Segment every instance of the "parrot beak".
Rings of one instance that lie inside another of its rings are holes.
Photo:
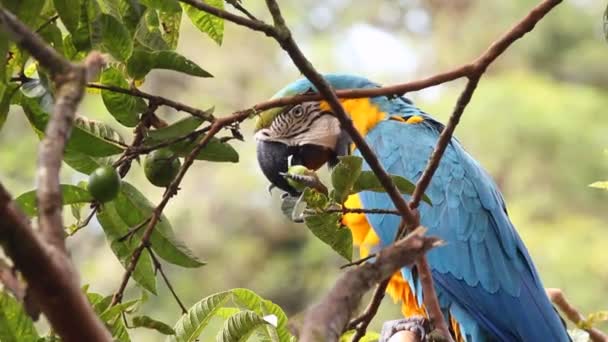
[[[286,173],[289,167],[288,158],[290,155],[289,147],[283,143],[270,141],[264,141],[258,140],[257,145],[257,157],[259,166],[266,177],[273,185],[293,195],[297,195],[299,192],[289,185],[286,179],[281,174]]]
[[[257,140],[257,156],[258,162],[262,171],[266,177],[272,184],[296,197],[300,192],[289,185],[286,179],[282,174],[286,173],[289,167],[295,165],[303,165],[312,170],[317,170],[330,159],[335,157],[331,149],[321,146],[309,144],[301,146],[288,146],[283,143],[265,140]],[[289,165],[289,158],[291,155],[291,165]]]

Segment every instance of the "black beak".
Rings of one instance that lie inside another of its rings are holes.
[[[270,141],[257,141],[257,156],[258,162],[262,171],[268,180],[277,187],[293,195],[297,195],[299,192],[289,185],[286,179],[280,174],[288,172],[288,158],[290,154],[289,147],[282,143]]]
[[[267,178],[272,184],[294,196],[298,195],[300,192],[290,186],[285,178],[281,175],[287,172],[289,166],[288,157],[292,155],[291,165],[303,165],[310,169],[316,170],[332,158],[336,158],[334,154],[329,148],[315,145],[290,146],[278,142],[257,140],[257,157],[260,167]]]

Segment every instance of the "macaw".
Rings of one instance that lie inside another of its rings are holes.
[[[570,341],[563,322],[548,299],[537,271],[527,250],[509,218],[502,195],[490,176],[464,148],[456,138],[452,138],[426,192],[433,204],[421,203],[419,209],[421,224],[428,228],[428,234],[440,237],[446,244],[429,252],[428,259],[440,304],[457,340],[478,341]],[[292,165],[300,164],[315,171],[325,164],[336,165],[338,156],[359,153],[325,101],[312,101],[270,110],[258,114],[255,134],[258,164],[267,179],[277,187],[293,195],[298,193],[282,175]],[[380,96],[372,98],[341,99],[342,105],[352,120],[355,127],[376,154],[387,172],[415,181],[419,179],[436,144],[443,125],[402,96]],[[355,243],[360,246],[362,255],[393,242],[400,222],[400,217],[388,214],[346,214],[342,220],[352,231]],[[422,302],[422,291],[415,269],[405,268],[391,278],[387,291],[395,300],[402,302],[402,312],[407,316],[425,314]],[[345,205],[351,207],[395,209],[386,193],[364,191],[348,198]],[[362,77],[339,74],[324,75],[334,89],[374,88],[378,85]],[[301,79],[280,90],[273,98],[317,91],[307,79]]]

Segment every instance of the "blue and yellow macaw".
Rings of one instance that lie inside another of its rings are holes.
[[[457,139],[452,139],[427,191],[433,206],[421,202],[419,209],[422,224],[429,229],[428,234],[441,237],[447,244],[428,252],[428,258],[441,306],[457,339],[471,341],[570,341],[565,326],[551,304],[528,252],[510,220],[500,191],[487,173],[463,148]],[[359,154],[325,101],[314,101],[261,112],[256,125],[257,157],[263,173],[276,186],[292,194],[298,194],[281,175],[290,165],[300,164],[315,170],[326,164],[335,165],[338,155]],[[382,97],[341,100],[343,106],[387,171],[414,181],[418,180],[444,126],[403,97]],[[346,214],[342,220],[352,230],[355,243],[360,246],[362,256],[373,249],[390,244],[394,239],[401,219],[396,215],[360,214]],[[406,316],[426,314],[422,305],[422,291],[414,269],[405,268],[393,277],[387,290],[394,299],[402,302],[402,311]],[[349,197],[345,206],[352,207],[394,209],[393,205],[386,193],[363,192]],[[362,77],[332,74],[324,76],[334,89],[373,88],[379,86]],[[307,79],[301,79],[280,90],[274,97],[281,97],[316,91]]]

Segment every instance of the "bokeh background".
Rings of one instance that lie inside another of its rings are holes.
[[[589,183],[608,178],[608,113],[608,47],[602,30],[603,0],[567,0],[542,20],[538,27],[499,58],[485,74],[456,133],[467,149],[491,172],[504,194],[510,214],[529,249],[547,287],[561,287],[576,306],[586,313],[608,308],[608,192],[587,187]],[[247,141],[233,143],[241,155],[239,164],[196,163],[185,178],[178,196],[170,201],[166,212],[178,234],[208,265],[195,270],[164,266],[187,307],[213,292],[236,287],[248,287],[281,305],[290,316],[298,313],[320,298],[340,274],[338,267],[345,261],[309,233],[305,226],[291,223],[280,214],[278,192],[268,195],[267,182],[257,168],[251,121],[241,125]],[[383,84],[402,82],[433,74],[472,60],[534,5],[531,1],[420,0],[378,1],[332,0],[299,0],[280,4],[299,44],[320,71],[358,73]],[[215,106],[217,115],[226,115],[267,99],[278,89],[300,76],[297,70],[270,38],[227,23],[223,46],[218,46],[184,20],[178,50],[216,76],[210,79],[199,79],[156,70],[146,79],[145,90],[202,108]],[[35,187],[36,138],[19,108],[12,107],[5,127],[0,132],[0,179],[16,195]],[[92,290],[108,295],[116,290],[124,271],[111,252],[97,223],[93,222],[69,240],[70,251],[81,272],[82,282],[91,284]],[[457,81],[407,95],[423,109],[445,122],[464,83]],[[159,296],[150,298],[143,308],[149,315],[173,324],[181,312],[159,279]],[[98,94],[87,95],[80,114],[120,127],[105,110]],[[154,203],[159,201],[163,191],[148,184],[137,164],[126,179],[140,187]],[[378,331],[382,321],[399,317],[399,307],[386,299],[372,327]],[[243,4],[260,18],[269,19],[262,2],[249,0]],[[161,341],[162,336],[139,329],[134,332],[134,341]],[[63,181],[74,183],[85,178],[64,166]],[[169,122],[183,116],[165,108],[158,113]],[[201,341],[211,340],[217,330],[212,325]],[[134,287],[128,294],[138,297],[139,291]],[[132,132],[122,131],[129,138]]]

